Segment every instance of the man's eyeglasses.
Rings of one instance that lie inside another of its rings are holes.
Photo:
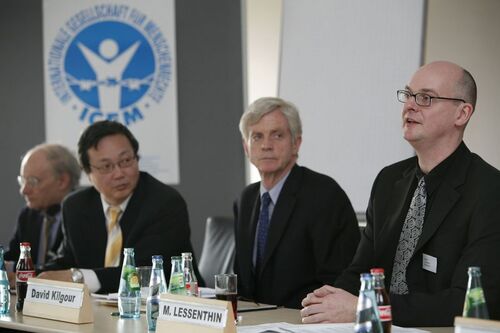
[[[111,162],[104,163],[100,165],[91,165],[90,164],[91,168],[95,169],[101,174],[108,174],[114,171],[115,167],[117,166],[121,169],[129,168],[130,167],[134,164],[137,159],[137,156],[130,156],[122,159],[115,163]]]
[[[20,187],[22,187],[29,186],[27,187],[33,188],[38,187],[41,182],[42,181],[38,178],[33,176],[26,177],[26,178],[20,175],[18,177],[17,175],[17,180]]]
[[[411,98],[409,97],[414,97],[416,104],[423,107],[427,107],[431,106],[433,98],[434,99],[448,100],[455,101],[460,101],[464,103],[466,103],[466,101],[462,99],[456,98],[452,98],[435,96],[431,96],[425,93],[417,93],[413,94],[409,91],[405,90],[397,90],[397,98],[401,103],[405,103]]]

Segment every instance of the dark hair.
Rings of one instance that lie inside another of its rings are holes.
[[[108,136],[120,134],[125,136],[129,141],[134,151],[134,154],[138,157],[139,143],[127,127],[120,123],[113,121],[105,120],[96,122],[85,129],[78,142],[78,155],[82,168],[86,173],[90,173],[90,164],[88,154],[88,150],[92,148],[96,149],[101,139]]]

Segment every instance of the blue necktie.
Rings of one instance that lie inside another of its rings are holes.
[[[261,266],[263,257],[264,257],[264,253],[266,245],[269,226],[270,221],[269,214],[269,205],[271,202],[271,198],[268,192],[266,192],[262,195],[261,202],[261,209],[259,217],[257,235],[257,244],[256,267],[258,268]]]

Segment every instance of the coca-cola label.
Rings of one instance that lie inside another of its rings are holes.
[[[380,305],[382,306],[378,306],[378,308],[380,316],[381,321],[391,321],[392,319],[392,315],[391,306],[389,305]]]
[[[28,271],[19,271],[19,269],[16,273],[16,282],[27,282],[28,278],[37,276],[34,270]]]

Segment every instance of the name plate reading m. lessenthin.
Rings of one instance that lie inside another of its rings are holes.
[[[74,288],[50,285],[35,283],[29,283],[27,288],[26,299],[34,303],[41,303],[73,308],[79,308],[82,306],[83,296],[83,289]]]
[[[161,299],[160,303],[158,320],[176,321],[177,322],[193,324],[209,327],[220,328],[224,328],[226,324],[227,320],[228,311],[226,307],[214,305],[203,304]]]

